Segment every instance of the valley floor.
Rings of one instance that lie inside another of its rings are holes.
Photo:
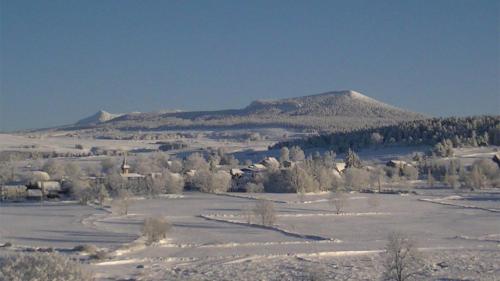
[[[86,266],[95,273],[99,280],[316,280],[311,278],[342,280],[373,280],[379,278],[383,270],[384,250],[388,234],[394,231],[404,232],[414,238],[426,262],[423,280],[497,280],[500,271],[500,221],[500,192],[480,192],[457,195],[447,190],[428,190],[419,195],[392,195],[353,193],[349,195],[344,214],[336,214],[329,203],[327,194],[307,195],[302,199],[292,194],[222,194],[218,195],[190,192],[175,198],[139,199],[134,201],[127,216],[115,216],[105,209],[98,209],[69,202],[27,203],[0,204],[0,242],[11,242],[14,246],[0,251],[5,253],[24,247],[49,247],[75,255],[70,249],[77,245],[92,244],[109,250],[109,259],[89,262]],[[155,245],[145,246],[139,242],[142,221],[146,216],[163,215],[174,225],[167,239]],[[277,212],[276,226],[267,228],[258,226],[252,219],[249,224],[246,214],[255,204],[255,195],[271,199]]]

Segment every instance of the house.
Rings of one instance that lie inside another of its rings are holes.
[[[234,168],[230,169],[230,174],[233,179],[242,177],[244,174],[244,172],[240,169],[239,169]]]
[[[37,200],[41,201],[43,198],[43,194],[41,190],[39,189],[28,189],[27,192],[26,199],[31,200]]]
[[[39,181],[34,185],[35,189],[39,189],[42,193],[43,194],[48,197],[58,197],[60,192],[62,191],[61,185],[60,182],[56,181]]]
[[[253,164],[249,166],[248,167],[248,168],[241,169],[244,170],[242,171],[249,170],[253,172],[262,171],[268,169],[262,164]]]
[[[3,185],[5,186],[0,186],[0,199],[3,200],[15,200],[23,198],[25,198],[27,194],[27,187],[23,185]]]
[[[410,164],[407,163],[407,162],[399,160],[391,160],[386,163],[386,166],[390,167],[397,168],[401,169]]]

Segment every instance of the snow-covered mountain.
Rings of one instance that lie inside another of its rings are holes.
[[[95,126],[131,130],[150,129],[148,130],[219,128],[281,127],[287,127],[303,129],[347,130],[351,129],[394,124],[399,122],[426,118],[424,115],[401,109],[376,100],[355,91],[348,90],[344,91],[336,91],[313,95],[275,100],[259,100],[253,102],[245,108],[240,109],[212,111],[159,112],[122,114],[118,116],[101,111],[94,115],[77,122],[76,126],[90,127]]]
[[[99,110],[99,111],[92,115],[76,122],[76,125],[95,125],[112,120],[113,119],[122,115],[123,114],[113,114],[103,110]]]

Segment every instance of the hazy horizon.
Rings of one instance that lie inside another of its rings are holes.
[[[432,116],[500,114],[500,48],[499,1],[319,1],[311,2],[222,1],[212,2],[160,1],[143,2],[133,1],[1,1],[0,52],[0,131],[47,127],[73,123],[102,109],[112,113],[143,112],[178,109],[186,111],[243,108],[255,99],[277,99],[309,95],[338,90],[354,90],[391,105]]]

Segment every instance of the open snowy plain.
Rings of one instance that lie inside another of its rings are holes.
[[[328,194],[310,195],[300,198],[292,194],[261,194],[257,195],[272,200],[277,213],[277,221],[274,227],[261,227],[252,219],[248,219],[247,213],[255,204],[255,195],[233,193],[216,195],[189,192],[177,197],[134,200],[127,216],[114,216],[109,210],[82,206],[71,202],[19,203],[2,204],[0,208],[1,242],[11,242],[15,247],[50,247],[75,255],[70,249],[77,245],[92,244],[109,251],[108,258],[89,262],[88,267],[95,272],[99,280],[314,280],[320,278],[335,280],[373,280],[379,278],[382,271],[383,251],[389,233],[396,231],[404,232],[414,238],[426,262],[425,275],[426,280],[497,280],[500,273],[500,194],[483,191],[456,197],[445,191],[418,190],[419,195],[401,195],[350,193],[343,214],[337,214],[328,202]],[[143,218],[158,215],[165,216],[173,225],[166,240],[154,245],[146,246],[139,241]]]

